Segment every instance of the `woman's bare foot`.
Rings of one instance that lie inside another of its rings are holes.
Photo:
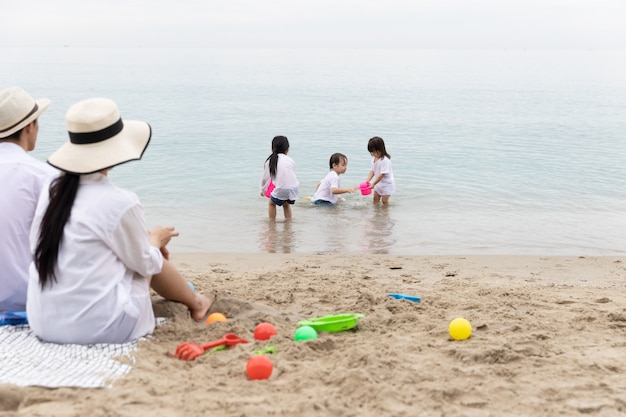
[[[190,314],[192,319],[196,321],[201,321],[205,317],[211,306],[213,302],[213,299],[206,296],[200,293],[195,293],[195,303],[193,308],[189,307]]]

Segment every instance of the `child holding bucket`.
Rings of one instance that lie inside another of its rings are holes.
[[[341,194],[348,193],[353,193],[358,187],[340,188],[340,184],[339,175],[346,172],[348,161],[346,156],[340,153],[335,153],[331,155],[329,162],[330,172],[316,185],[316,190],[311,200],[315,205],[333,205],[337,204]]]
[[[372,157],[371,169],[365,182],[370,183],[369,187],[374,191],[373,202],[377,204],[380,200],[385,206],[389,205],[389,198],[395,191],[396,187],[391,165],[390,156],[386,150],[384,140],[379,137],[372,137],[368,142],[367,148]]]
[[[261,196],[265,196],[272,183],[275,188],[269,192],[268,213],[270,220],[275,220],[277,213],[276,206],[283,206],[284,219],[288,220],[292,218],[291,205],[295,204],[295,200],[298,198],[299,186],[299,182],[296,176],[295,161],[287,155],[289,151],[289,140],[284,136],[275,136],[272,141],[272,153],[265,161],[263,174],[260,183],[260,192]]]

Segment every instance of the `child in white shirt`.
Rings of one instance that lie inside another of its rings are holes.
[[[371,169],[365,182],[373,180],[370,184],[370,188],[374,191],[373,202],[377,203],[381,201],[385,206],[389,205],[390,196],[396,191],[395,180],[393,174],[390,156],[386,150],[384,140],[379,137],[374,137],[369,140],[367,148],[372,157]]]
[[[340,184],[339,175],[345,173],[347,169],[348,160],[346,156],[340,153],[335,153],[331,155],[329,162],[330,172],[317,185],[315,193],[312,198],[311,201],[316,204],[329,204],[333,205],[337,204],[341,194],[348,193],[353,193],[358,187],[340,188]]]
[[[263,174],[260,183],[260,192],[261,196],[265,195],[271,182],[275,187],[271,192],[268,207],[268,214],[271,221],[276,219],[277,206],[283,206],[284,218],[289,221],[292,217],[291,205],[295,204],[295,200],[298,198],[299,186],[299,182],[296,176],[295,161],[287,155],[289,151],[289,140],[284,136],[275,136],[272,141],[272,153],[265,161]]]

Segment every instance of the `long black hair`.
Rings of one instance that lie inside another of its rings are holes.
[[[51,183],[49,191],[50,195],[49,204],[44,215],[40,226],[37,244],[34,255],[34,262],[39,274],[39,281],[42,291],[46,285],[52,285],[56,280],[54,270],[57,263],[59,250],[63,237],[63,233],[64,227],[69,219],[74,201],[78,190],[80,176],[75,174],[65,173],[58,177]]]
[[[270,178],[275,179],[278,159],[278,154],[287,152],[289,148],[289,142],[286,136],[275,136],[272,141],[272,154],[265,161],[269,161]]]

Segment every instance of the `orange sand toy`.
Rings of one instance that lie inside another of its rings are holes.
[[[216,322],[227,322],[227,318],[221,313],[217,312],[209,315],[206,320],[206,324],[208,324]]]

